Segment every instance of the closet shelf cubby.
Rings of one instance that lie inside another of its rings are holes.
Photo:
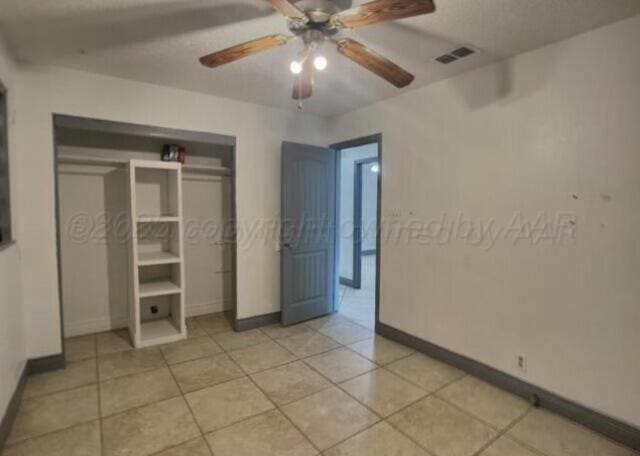
[[[160,251],[162,252],[139,252],[138,257],[138,266],[144,266],[159,265],[179,263],[181,262],[180,256],[170,252]]]
[[[180,332],[179,328],[175,326],[174,322],[168,318],[159,319],[143,322],[141,326],[141,345],[146,346],[155,345],[154,341],[170,338],[180,338]]]
[[[168,295],[177,294],[181,292],[181,288],[176,284],[169,280],[152,280],[154,281],[144,282],[140,283],[139,288],[139,297],[144,298]]]

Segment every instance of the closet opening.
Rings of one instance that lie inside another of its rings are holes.
[[[110,332],[135,348],[185,339],[188,330],[188,318],[212,314],[223,316],[235,327],[236,316],[235,137],[59,115],[54,115],[55,147],[56,207],[59,283],[63,338]],[[186,161],[162,161],[163,151],[186,151]]]

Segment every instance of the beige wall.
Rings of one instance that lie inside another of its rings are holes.
[[[353,112],[329,121],[331,143],[380,132],[383,136],[383,217],[400,225],[411,220],[439,220],[444,213],[450,223],[460,215],[486,224],[494,221],[493,229],[543,226],[539,214],[546,214],[551,229],[560,225],[566,236],[554,242],[551,231],[511,231],[492,245],[474,246],[475,236],[465,241],[465,227],[461,227],[457,239],[426,245],[431,237],[383,244],[381,255],[381,319],[384,323],[485,363],[636,426],[640,425],[640,279],[640,87],[640,15],[625,21]],[[521,353],[527,357],[527,372],[516,369],[516,357]]]
[[[21,242],[0,249],[0,420],[4,414],[24,367],[26,359],[25,353],[24,330],[22,319],[22,305],[20,285],[21,278],[20,251]],[[9,144],[11,173],[13,222],[14,238],[20,240],[15,230],[19,207],[17,199],[15,171],[16,152],[14,147],[15,143],[13,134],[15,107],[15,96],[14,89],[16,81],[14,65],[7,53],[0,39],[0,79],[8,91]]]
[[[326,139],[326,122],[320,117],[292,112],[115,78],[52,67],[21,68],[20,79],[20,105],[16,121],[16,168],[19,204],[25,208],[17,222],[17,232],[22,244],[22,259],[25,272],[22,285],[26,320],[28,357],[36,357],[60,352],[61,347],[56,258],[52,113],[56,113],[173,128],[220,133],[237,136],[237,213],[241,228],[278,218],[280,203],[280,150],[282,141],[287,140],[322,145]],[[240,318],[279,311],[279,255],[275,239],[263,239],[241,244],[238,249],[238,309]]]

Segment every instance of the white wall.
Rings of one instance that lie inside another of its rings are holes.
[[[20,252],[19,247],[23,242],[17,242],[12,245],[0,249],[0,421],[3,416],[22,372],[26,361],[22,315],[22,302],[20,288],[21,275]],[[14,125],[13,119],[15,112],[15,96],[14,89],[16,81],[14,65],[0,39],[0,79],[8,91],[8,99],[10,182],[12,188],[13,238],[19,240],[19,235],[15,232],[16,220],[18,214],[16,167],[15,163],[16,159],[15,144],[13,131]]]
[[[16,127],[16,173],[18,177],[18,201],[24,209],[17,223],[17,234],[22,244],[22,259],[25,272],[22,285],[26,320],[28,357],[35,357],[57,353],[61,351],[56,255],[54,193],[52,113],[56,113],[173,128],[212,132],[237,136],[237,213],[241,231],[260,223],[269,227],[278,216],[280,204],[280,143],[285,140],[324,145],[326,140],[326,121],[320,117],[282,110],[120,79],[53,67],[34,67],[20,69],[20,108],[17,112]],[[279,254],[276,250],[276,232],[270,230],[271,239],[260,238],[238,245],[238,312],[240,318],[279,311]]]
[[[510,225],[516,228],[545,212],[552,222],[557,213],[567,213],[559,222],[566,235],[563,243],[540,237],[540,229],[530,234],[511,231],[491,247],[464,242],[465,227],[456,239],[425,245],[430,236],[381,246],[381,321],[387,324],[480,361],[636,426],[640,426],[640,279],[640,62],[640,15],[630,19],[368,107],[330,120],[329,126],[331,143],[381,132],[383,136],[382,208],[388,234],[395,216],[399,225],[410,220],[438,220],[444,213],[450,222],[460,214],[485,223],[494,220],[494,229]],[[528,364],[525,374],[516,368],[516,355],[525,354]],[[519,210],[523,217],[510,223]]]

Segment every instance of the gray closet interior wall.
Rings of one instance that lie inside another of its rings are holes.
[[[65,337],[127,327],[129,299],[128,248],[128,200],[126,166],[60,163],[57,168],[58,185],[61,274]],[[183,209],[184,231],[185,299],[186,316],[191,316],[231,309],[234,305],[231,247],[232,177],[183,170]],[[163,144],[172,141],[136,136],[130,136],[72,129],[58,129],[57,138],[57,156],[74,156],[103,158],[159,160]],[[188,149],[187,164],[231,167],[233,147],[176,141]]]

